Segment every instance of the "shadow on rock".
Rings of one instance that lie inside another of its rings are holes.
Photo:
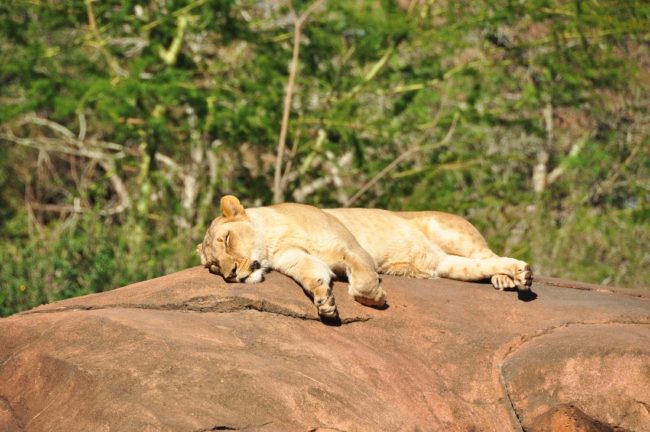
[[[321,316],[320,317],[321,322],[326,325],[329,326],[337,327],[342,325],[342,321],[339,315],[337,313],[337,315],[333,317],[329,317]]]
[[[528,290],[524,291],[518,291],[517,295],[519,300],[525,302],[530,302],[536,300],[538,296],[536,293],[531,290]]]

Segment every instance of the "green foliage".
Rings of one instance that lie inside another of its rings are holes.
[[[354,205],[416,210],[432,208],[462,214],[479,226],[496,251],[530,260],[539,273],[628,286],[650,286],[650,257],[644,247],[650,239],[648,85],[650,3],[641,0],[423,1],[329,0],[307,20],[302,33],[297,80],[294,90],[281,194],[285,199],[325,206]],[[0,50],[7,54],[0,59],[0,258],[0,316],[43,302],[108,289],[198,263],[192,249],[217,211],[215,204],[222,193],[237,193],[249,206],[272,202],[276,151],[292,46],[294,16],[285,1],[177,0],[150,3],[81,1],[33,2],[14,0],[0,4]],[[407,157],[388,172],[382,171],[404,153]],[[377,175],[377,182],[364,193],[356,193]],[[299,15],[310,2],[294,2]]]
[[[49,232],[40,237],[24,241],[9,243],[0,248],[1,271],[3,282],[0,298],[4,315],[19,311],[30,305],[36,305],[79,295],[103,291],[137,281],[152,278],[193,264],[193,257],[188,253],[179,254],[179,249],[190,251],[194,245],[191,239],[176,238],[173,245],[169,239],[162,242],[158,233],[145,232],[141,226],[129,222],[114,226],[105,224],[92,215],[71,219],[56,232]]]

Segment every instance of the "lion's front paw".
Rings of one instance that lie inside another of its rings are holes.
[[[318,313],[321,317],[330,318],[336,317],[338,314],[336,305],[335,300],[330,287],[324,285],[319,287],[318,287],[313,290],[313,299],[314,303],[318,310]]]
[[[528,264],[522,261],[518,261],[507,270],[507,273],[497,273],[491,277],[491,282],[494,287],[500,290],[503,290],[509,288],[516,288],[520,290],[529,290],[532,283],[533,275],[531,268]]]
[[[319,316],[327,318],[333,318],[339,315],[338,313],[334,297],[330,294],[327,298],[321,299],[315,299],[314,303],[317,307]]]

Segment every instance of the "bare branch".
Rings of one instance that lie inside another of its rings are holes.
[[[552,147],[554,139],[553,120],[553,105],[548,101],[543,111],[545,123],[546,135],[546,142],[539,150],[537,154],[537,162],[533,170],[532,179],[533,189],[536,194],[542,194],[546,188],[548,176],[548,162],[550,157],[549,153]]]
[[[124,181],[118,176],[114,160],[125,157],[124,147],[114,143],[101,143],[106,146],[113,149],[120,149],[115,153],[108,154],[104,152],[85,148],[84,142],[76,137],[74,133],[62,125],[53,121],[33,115],[25,116],[24,121],[38,125],[47,127],[63,136],[63,139],[41,137],[37,139],[16,137],[11,131],[0,134],[0,138],[21,145],[45,152],[52,151],[86,158],[97,162],[107,174],[108,179],[119,199],[118,204],[98,211],[102,215],[111,215],[123,212],[130,204],[130,198]],[[68,206],[61,206],[41,205],[29,200],[28,207],[48,211],[68,212]],[[79,213],[84,211],[79,202],[75,200],[72,213]],[[85,136],[85,120],[82,132]]]
[[[458,118],[458,113],[456,113],[453,119],[449,129],[442,141],[432,144],[421,145],[413,147],[400,155],[396,158],[387,166],[378,173],[369,181],[365,184],[351,197],[344,203],[344,207],[348,207],[355,203],[361,196],[371,188],[382,178],[410,157],[419,152],[430,150],[446,144],[451,138],[453,136]]]
[[[183,171],[181,167],[171,158],[161,153],[157,152],[156,152],[154,157],[156,161],[164,164],[170,168],[172,172],[181,176],[183,175]]]
[[[302,130],[303,129],[299,127],[296,132],[295,136],[293,140],[291,149],[285,165],[284,172],[281,177],[281,186],[282,190],[286,189],[291,176],[293,165],[293,161],[297,154],[299,144]],[[302,115],[299,120],[299,122],[302,118]],[[320,135],[321,130],[319,130]]]
[[[118,214],[126,210],[130,204],[130,200],[127,189],[121,178],[117,175],[112,161],[97,161],[106,172],[109,180],[112,186],[119,198],[118,204],[107,207],[99,211],[99,214],[105,216]],[[84,213],[91,212],[92,209],[82,206],[78,197],[74,197],[73,205],[59,204],[45,204],[30,200],[26,200],[28,211],[36,210],[59,213]]]
[[[86,120],[85,115],[83,111],[83,109],[79,109],[77,113],[78,114],[79,122],[79,131],[77,139],[80,141],[84,142],[86,135]]]
[[[636,158],[639,151],[643,149],[643,145],[647,142],[640,138],[631,150],[629,154],[621,163],[617,165],[611,170],[611,174],[603,181],[595,185],[595,187],[590,189],[585,196],[582,201],[585,202],[595,197],[606,195],[615,184],[616,181],[626,167]],[[626,135],[626,143],[628,146],[632,144],[632,135],[629,130]]]
[[[119,152],[111,154],[104,153],[100,151],[90,150],[82,148],[75,148],[67,145],[67,141],[58,139],[48,138],[41,137],[37,140],[29,138],[21,138],[16,136],[12,133],[0,133],[0,138],[23,146],[45,151],[56,152],[93,159],[98,160],[113,160],[122,158],[125,156],[123,152]]]
[[[549,186],[559,179],[565,172],[568,165],[571,160],[575,159],[579,154],[588,140],[589,135],[588,135],[574,143],[567,157],[556,167],[548,174],[546,181],[546,185]]]
[[[47,127],[53,131],[59,133],[65,138],[67,142],[78,147],[84,147],[88,145],[100,147],[118,152],[121,154],[125,150],[123,145],[111,142],[93,139],[85,139],[86,131],[86,122],[84,113],[81,111],[77,112],[79,116],[80,126],[79,134],[75,135],[71,130],[60,124],[45,118],[37,116],[33,114],[29,114],[25,116],[16,123],[20,125],[28,123]]]
[[[127,209],[130,204],[130,198],[126,187],[122,179],[117,174],[115,165],[112,160],[108,161],[99,161],[99,163],[106,172],[113,187],[120,200],[118,204],[114,206],[100,210],[100,215],[112,215],[120,213]]]
[[[293,52],[289,70],[289,76],[286,90],[280,134],[277,147],[276,162],[274,176],[274,196],[273,201],[276,203],[283,201],[282,172],[283,159],[285,150],[293,91],[298,68],[299,54],[302,31],[302,27],[311,13],[322,4],[326,0],[316,0],[297,18],[294,24]]]

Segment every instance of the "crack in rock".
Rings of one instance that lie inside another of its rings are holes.
[[[643,401],[637,400],[635,402],[643,407],[646,413],[650,415],[650,405]]]
[[[236,426],[228,424],[218,425],[213,426],[196,430],[193,432],[200,432],[223,431],[243,431],[252,428],[261,428],[268,425],[274,423],[271,421],[256,425],[248,425],[241,427]]]
[[[234,426],[226,425],[214,425],[216,426],[196,430],[195,432],[205,432],[229,430],[234,431],[241,430],[243,429]]]
[[[8,412],[15,422],[15,423],[20,430],[25,430],[25,428],[20,419],[16,414],[15,409],[14,411],[13,407],[7,398],[1,395],[0,396],[0,409],[3,409]]]
[[[319,427],[312,428],[307,431],[308,432],[347,432],[347,431],[340,429],[332,427],[322,426],[317,426]]]
[[[120,303],[100,305],[73,305],[47,309],[27,311],[16,315],[26,315],[56,313],[72,311],[88,311],[106,309],[136,309],[170,311],[178,311],[202,313],[230,313],[249,310],[283,316],[296,319],[314,321],[321,321],[317,316],[297,312],[264,300],[257,300],[240,297],[228,297],[220,298],[213,296],[207,297],[195,297],[181,303],[154,304],[146,303]],[[371,316],[355,316],[340,319],[336,324],[345,324],[369,321]]]
[[[633,297],[647,300],[649,297],[647,293],[636,291],[628,291],[624,288],[612,288],[604,286],[590,286],[577,282],[558,280],[550,280],[543,276],[538,277],[538,283],[548,286],[571,289],[582,291],[586,291]]]
[[[557,330],[577,326],[602,325],[617,324],[630,325],[650,325],[650,320],[640,319],[614,319],[610,320],[572,321],[548,327],[531,334],[522,335],[513,341],[501,346],[495,353],[494,358],[494,363],[498,375],[498,379],[504,398],[505,407],[512,422],[513,429],[519,432],[524,432],[521,421],[521,417],[515,408],[508,389],[503,367],[507,358],[520,349],[527,343],[540,337],[548,335]]]

